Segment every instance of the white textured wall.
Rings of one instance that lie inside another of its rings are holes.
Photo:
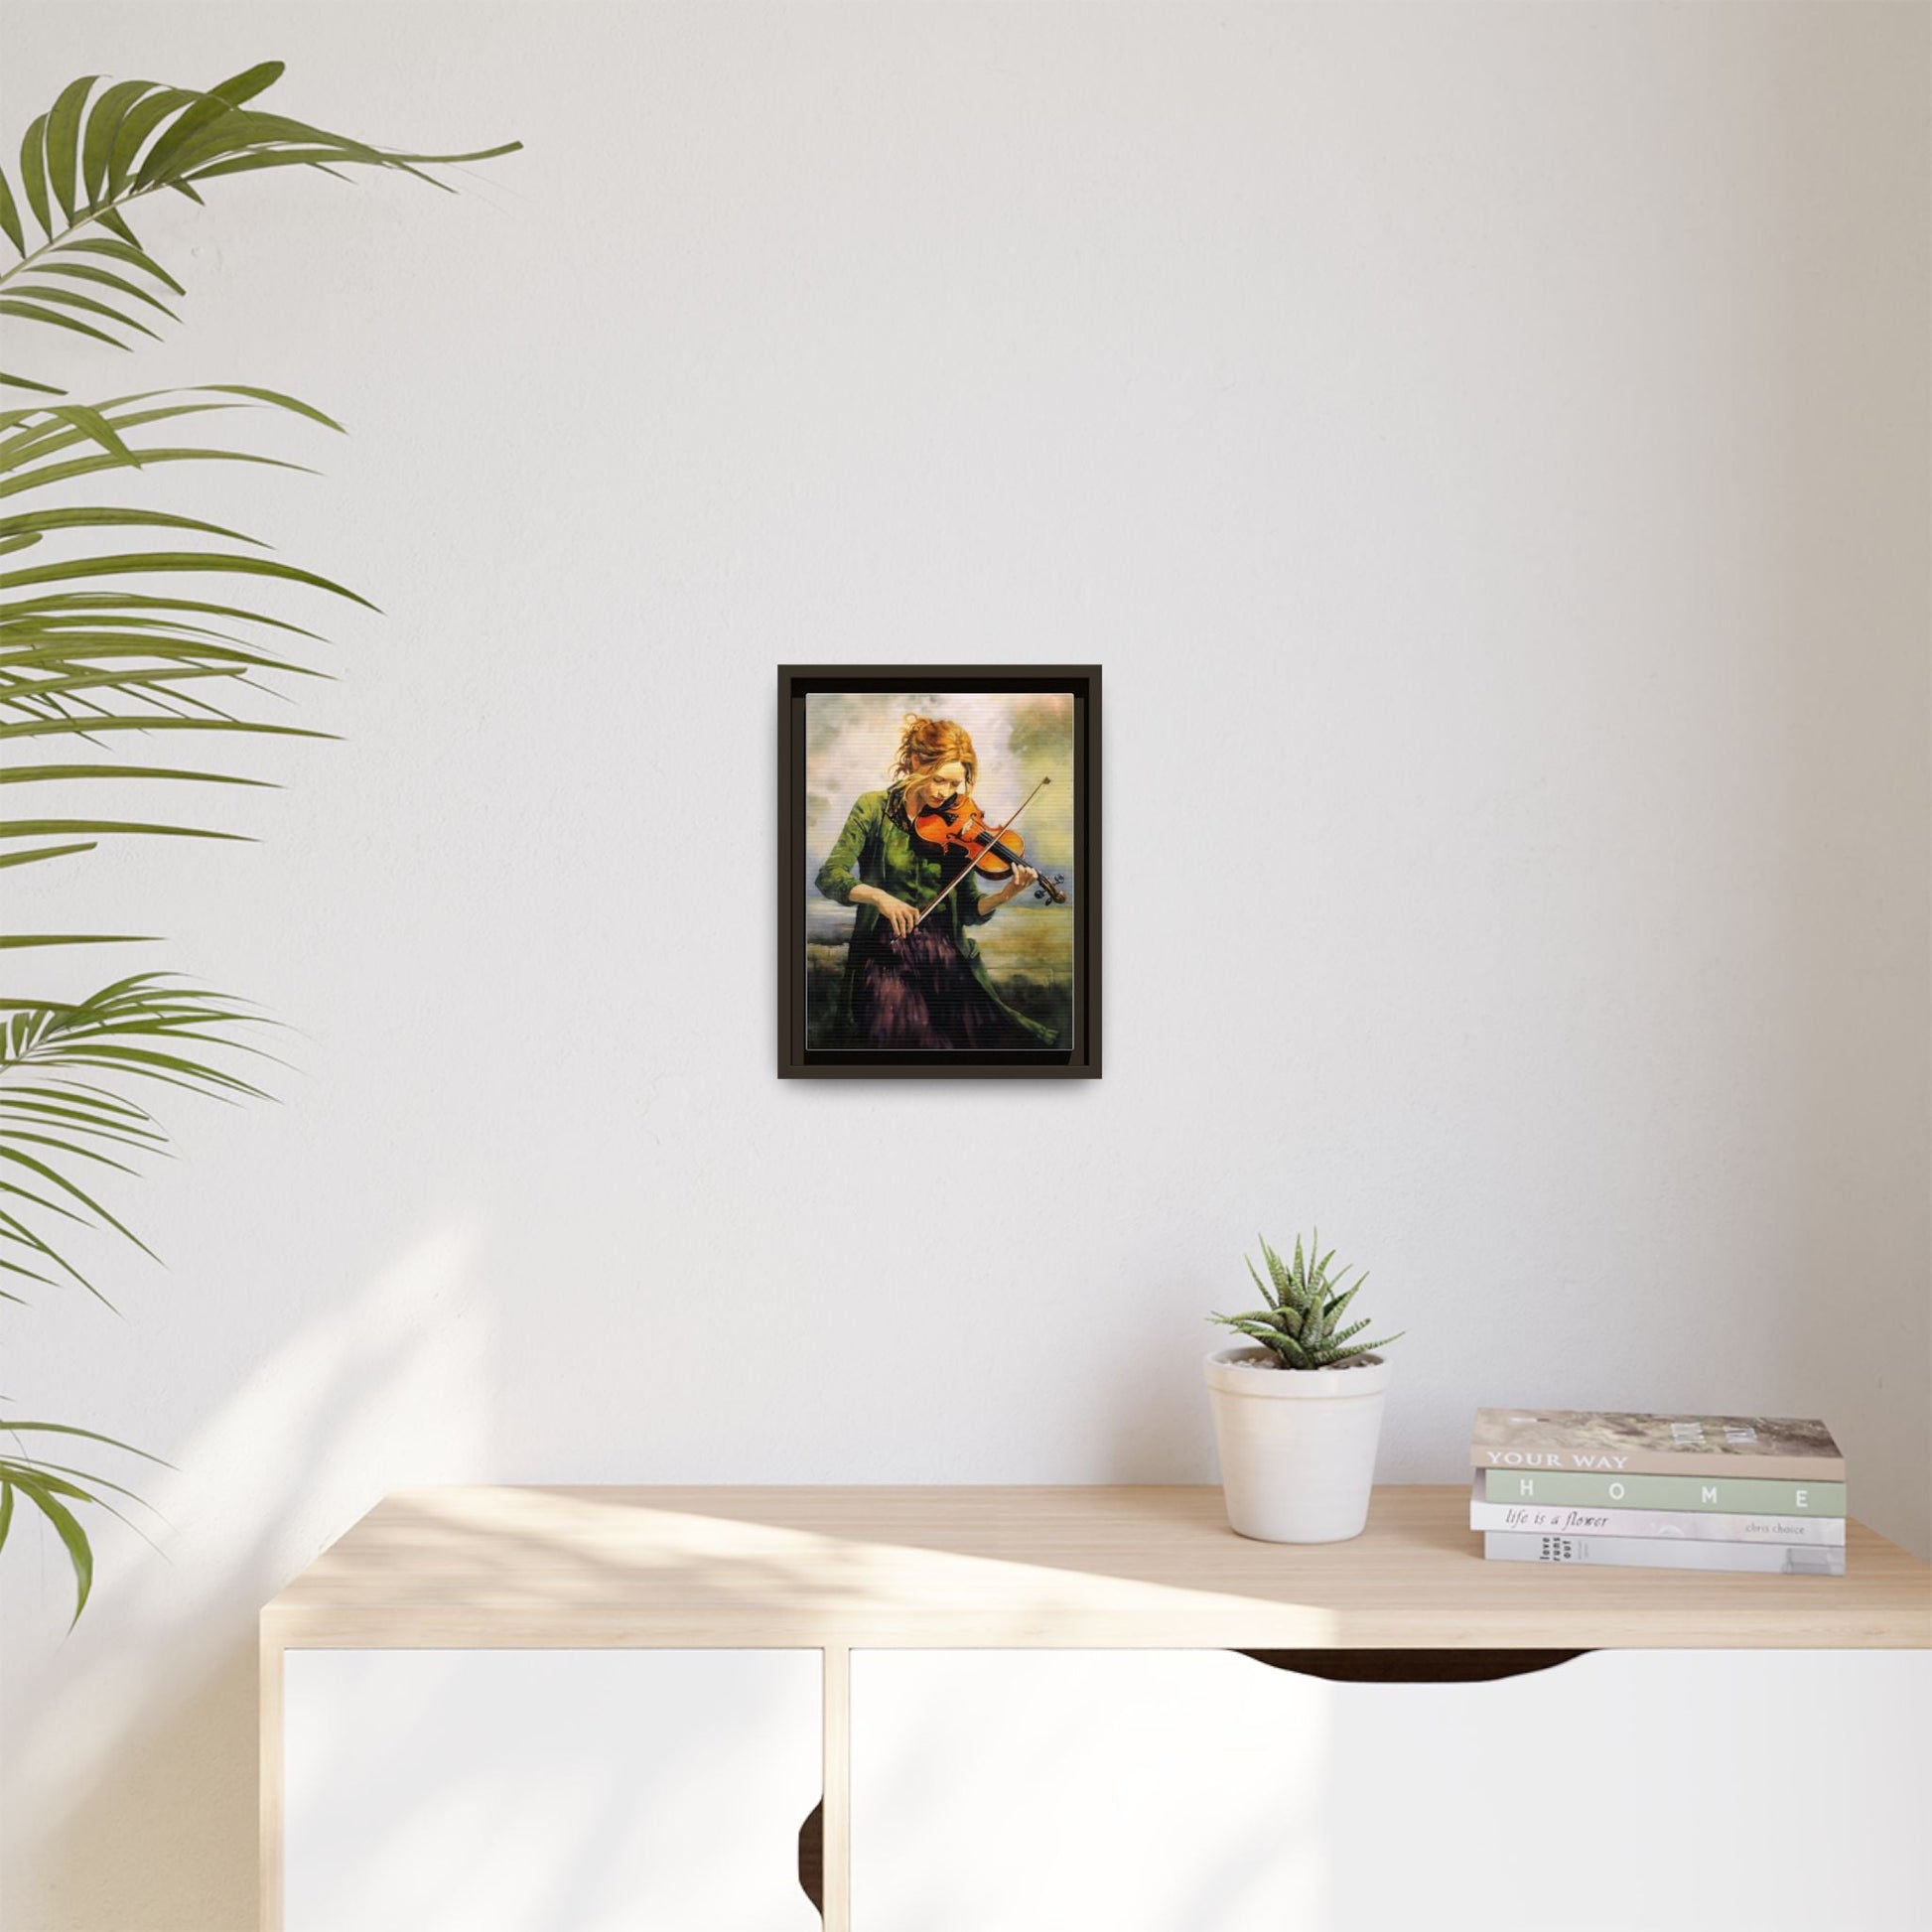
[[[272,103],[390,144],[528,143],[449,199],[404,183],[247,178],[148,225],[191,289],[186,328],[124,368],[73,356],[82,393],[193,379],[269,381],[341,414],[352,439],[285,438],[323,479],[174,478],[167,499],[258,531],[385,607],[335,624],[341,683],[303,693],[302,717],[347,742],[269,758],[292,786],[236,807],[260,847],[153,852],[38,887],[33,908],[175,936],[143,953],[252,994],[302,1030],[282,1108],[183,1113],[185,1158],[130,1204],[171,1268],[113,1267],[120,1321],[74,1300],[5,1316],[7,1398],[166,1453],[164,1560],[106,1534],[98,1603],[65,1642],[62,1562],[28,1538],[4,1560],[11,1929],[230,1932],[252,1923],[254,1610],[385,1489],[408,1480],[1206,1480],[1202,1311],[1240,1296],[1242,1245],[1312,1219],[1374,1273],[1373,1311],[1404,1327],[1383,1475],[1450,1480],[1482,1402],[1824,1413],[1849,1450],[1859,1513],[1924,1553],[1928,1524],[1927,11],[1923,6],[950,7],[12,4],[2,106],[9,141],[77,72],[207,82],[266,56],[292,64]],[[1106,1078],[1054,1087],[774,1081],[770,723],[777,661],[1097,660],[1107,667]],[[1002,1154],[1021,1183],[959,1229],[895,1153],[938,1140]]]

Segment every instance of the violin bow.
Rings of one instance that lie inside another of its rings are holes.
[[[978,871],[978,860],[970,860],[962,872],[921,910],[914,922],[913,930],[955,891],[962,881]],[[1041,778],[1003,825],[987,836],[985,844],[989,846],[997,843],[1009,831],[1039,789],[1050,782],[1050,776]]]

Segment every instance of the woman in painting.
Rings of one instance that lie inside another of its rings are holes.
[[[1021,865],[998,891],[982,894],[977,874],[962,880],[922,921],[919,915],[956,878],[966,859],[920,839],[913,822],[969,792],[978,770],[970,734],[954,722],[907,715],[888,788],[861,795],[815,879],[821,894],[858,908],[840,990],[833,1044],[877,1048],[999,1048],[1051,1046],[1055,1033],[1010,1009],[994,992],[970,930],[1035,882],[1035,873]]]

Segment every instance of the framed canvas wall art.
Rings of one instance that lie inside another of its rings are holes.
[[[1098,1077],[1100,1069],[1100,667],[784,666],[778,672],[778,1069],[782,1077]]]

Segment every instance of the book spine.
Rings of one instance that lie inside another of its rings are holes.
[[[1633,1507],[1755,1515],[1842,1517],[1846,1514],[1846,1485],[1730,1477],[1595,1474],[1489,1469],[1483,1472],[1484,1499],[1490,1503],[1553,1504],[1603,1507]]]
[[[1490,1531],[1483,1536],[1486,1559],[1522,1563],[1737,1572],[1799,1576],[1844,1576],[1846,1565],[1844,1548],[1831,1546],[1779,1547],[1742,1543],[1681,1542],[1636,1538],[1567,1537]]]
[[[1628,1507],[1589,1509],[1563,1506],[1492,1503],[1476,1499],[1471,1502],[1470,1527],[1474,1530],[1575,1536],[1586,1535],[1773,1545],[1844,1546],[1845,1518],[1658,1510]]]
[[[1544,1449],[1524,1450],[1471,1446],[1470,1466],[1480,1469],[1504,1469],[1529,1473],[1578,1473],[1723,1475],[1736,1478],[1783,1479],[1804,1482],[1845,1482],[1846,1466],[1843,1456],[1785,1456],[1700,1450],[1629,1449],[1612,1452],[1584,1449]]]

